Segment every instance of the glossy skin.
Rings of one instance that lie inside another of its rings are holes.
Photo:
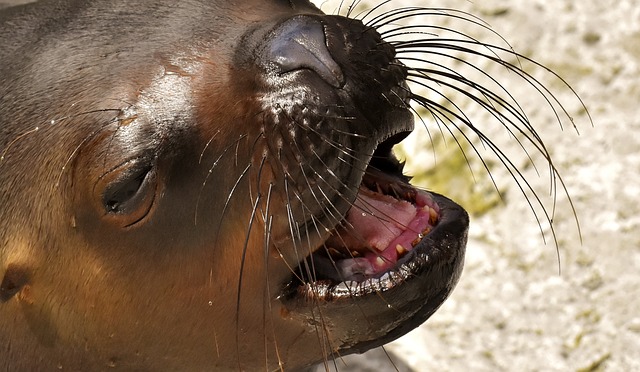
[[[453,287],[461,271],[467,223],[466,213],[451,206],[452,226],[433,238],[442,248],[454,246],[439,265],[436,257],[413,303],[405,304],[413,286],[380,300],[376,294],[332,304],[308,304],[279,297],[299,261],[328,237],[324,230],[305,229],[303,238],[291,235],[291,220],[303,223],[313,214],[322,223],[327,210],[343,215],[350,206],[366,166],[376,146],[390,135],[411,129],[411,116],[401,101],[388,103],[366,98],[373,91],[386,91],[401,83],[401,70],[372,80],[389,80],[378,87],[365,77],[391,61],[388,55],[369,71],[356,64],[371,64],[369,57],[353,57],[341,43],[365,31],[360,25],[349,31],[350,20],[327,18],[330,55],[339,63],[342,74],[296,60],[298,72],[283,76],[284,66],[270,63],[288,50],[287,30],[309,27],[311,37],[317,36],[318,19],[318,9],[306,1],[224,1],[205,2],[59,1],[11,8],[0,13],[0,191],[0,330],[0,367],[16,370],[45,369],[90,370],[111,368],[153,370],[247,370],[300,369],[331,357],[331,353],[363,351],[406,333],[433,313]],[[339,181],[329,186],[309,176],[318,168],[330,168]],[[341,159],[327,140],[358,149],[358,159]],[[320,190],[333,195],[331,206],[313,202]],[[386,305],[411,308],[404,319]],[[365,44],[378,45],[374,34]],[[311,129],[299,129],[308,118]],[[346,134],[359,133],[366,141]]]

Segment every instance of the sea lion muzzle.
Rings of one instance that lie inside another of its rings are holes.
[[[271,167],[273,176],[258,194],[285,193],[287,209],[273,214],[285,216],[280,237],[275,222],[270,230],[277,248],[295,270],[280,297],[290,315],[312,325],[322,313],[323,321],[332,325],[327,332],[337,355],[360,351],[388,342],[421,323],[437,309],[454,287],[462,269],[468,219],[464,210],[446,198],[413,188],[402,174],[402,167],[390,150],[413,129],[413,118],[407,105],[410,93],[405,83],[407,69],[395,57],[395,51],[376,31],[350,19],[339,17],[296,16],[277,25],[263,37],[255,63],[262,68],[262,90],[264,138],[255,142],[263,158],[253,160]],[[278,211],[278,205],[272,202],[267,209]]]

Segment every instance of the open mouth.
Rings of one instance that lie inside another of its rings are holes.
[[[343,220],[332,230],[324,243],[301,262],[283,292],[288,299],[304,299],[312,301],[333,302],[343,298],[353,299],[371,294],[389,291],[415,280],[420,280],[421,273],[429,270],[429,265],[438,265],[434,261],[445,254],[457,257],[464,249],[468,219],[463,209],[444,197],[418,189],[410,185],[407,177],[402,174],[403,166],[393,154],[392,147],[408,134],[402,133],[389,139],[378,146],[366,170],[358,190],[358,195]],[[457,268],[453,269],[450,276],[458,275]],[[445,246],[454,252],[443,252]],[[439,287],[441,283],[431,283],[435,287]]]
[[[438,207],[433,201],[428,193],[414,189],[394,180],[378,170],[371,170],[365,177],[359,189],[356,201],[338,228],[332,231],[332,235],[324,244],[323,248],[313,256],[313,265],[317,279],[326,279],[336,281],[354,281],[359,282],[372,278],[378,278],[390,270],[416,246],[424,236],[428,234],[438,222]]]

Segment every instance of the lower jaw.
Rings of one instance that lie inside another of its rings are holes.
[[[443,196],[433,194],[434,199],[440,208],[439,224],[416,246],[413,252],[382,277],[353,283],[340,283],[325,281],[302,283],[294,280],[286,285],[280,297],[284,314],[291,320],[303,325],[311,337],[328,342],[330,350],[337,356],[364,352],[392,341],[414,329],[428,319],[448,297],[459,280],[463,266],[468,224],[468,216],[463,209]]]

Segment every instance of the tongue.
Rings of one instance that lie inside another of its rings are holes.
[[[383,250],[398,236],[405,231],[417,214],[417,207],[407,201],[397,199],[391,196],[371,191],[364,187],[360,187],[358,196],[353,206],[348,213],[346,219],[348,223],[329,243],[332,247],[348,247],[352,251],[366,251],[374,248],[379,251]]]

